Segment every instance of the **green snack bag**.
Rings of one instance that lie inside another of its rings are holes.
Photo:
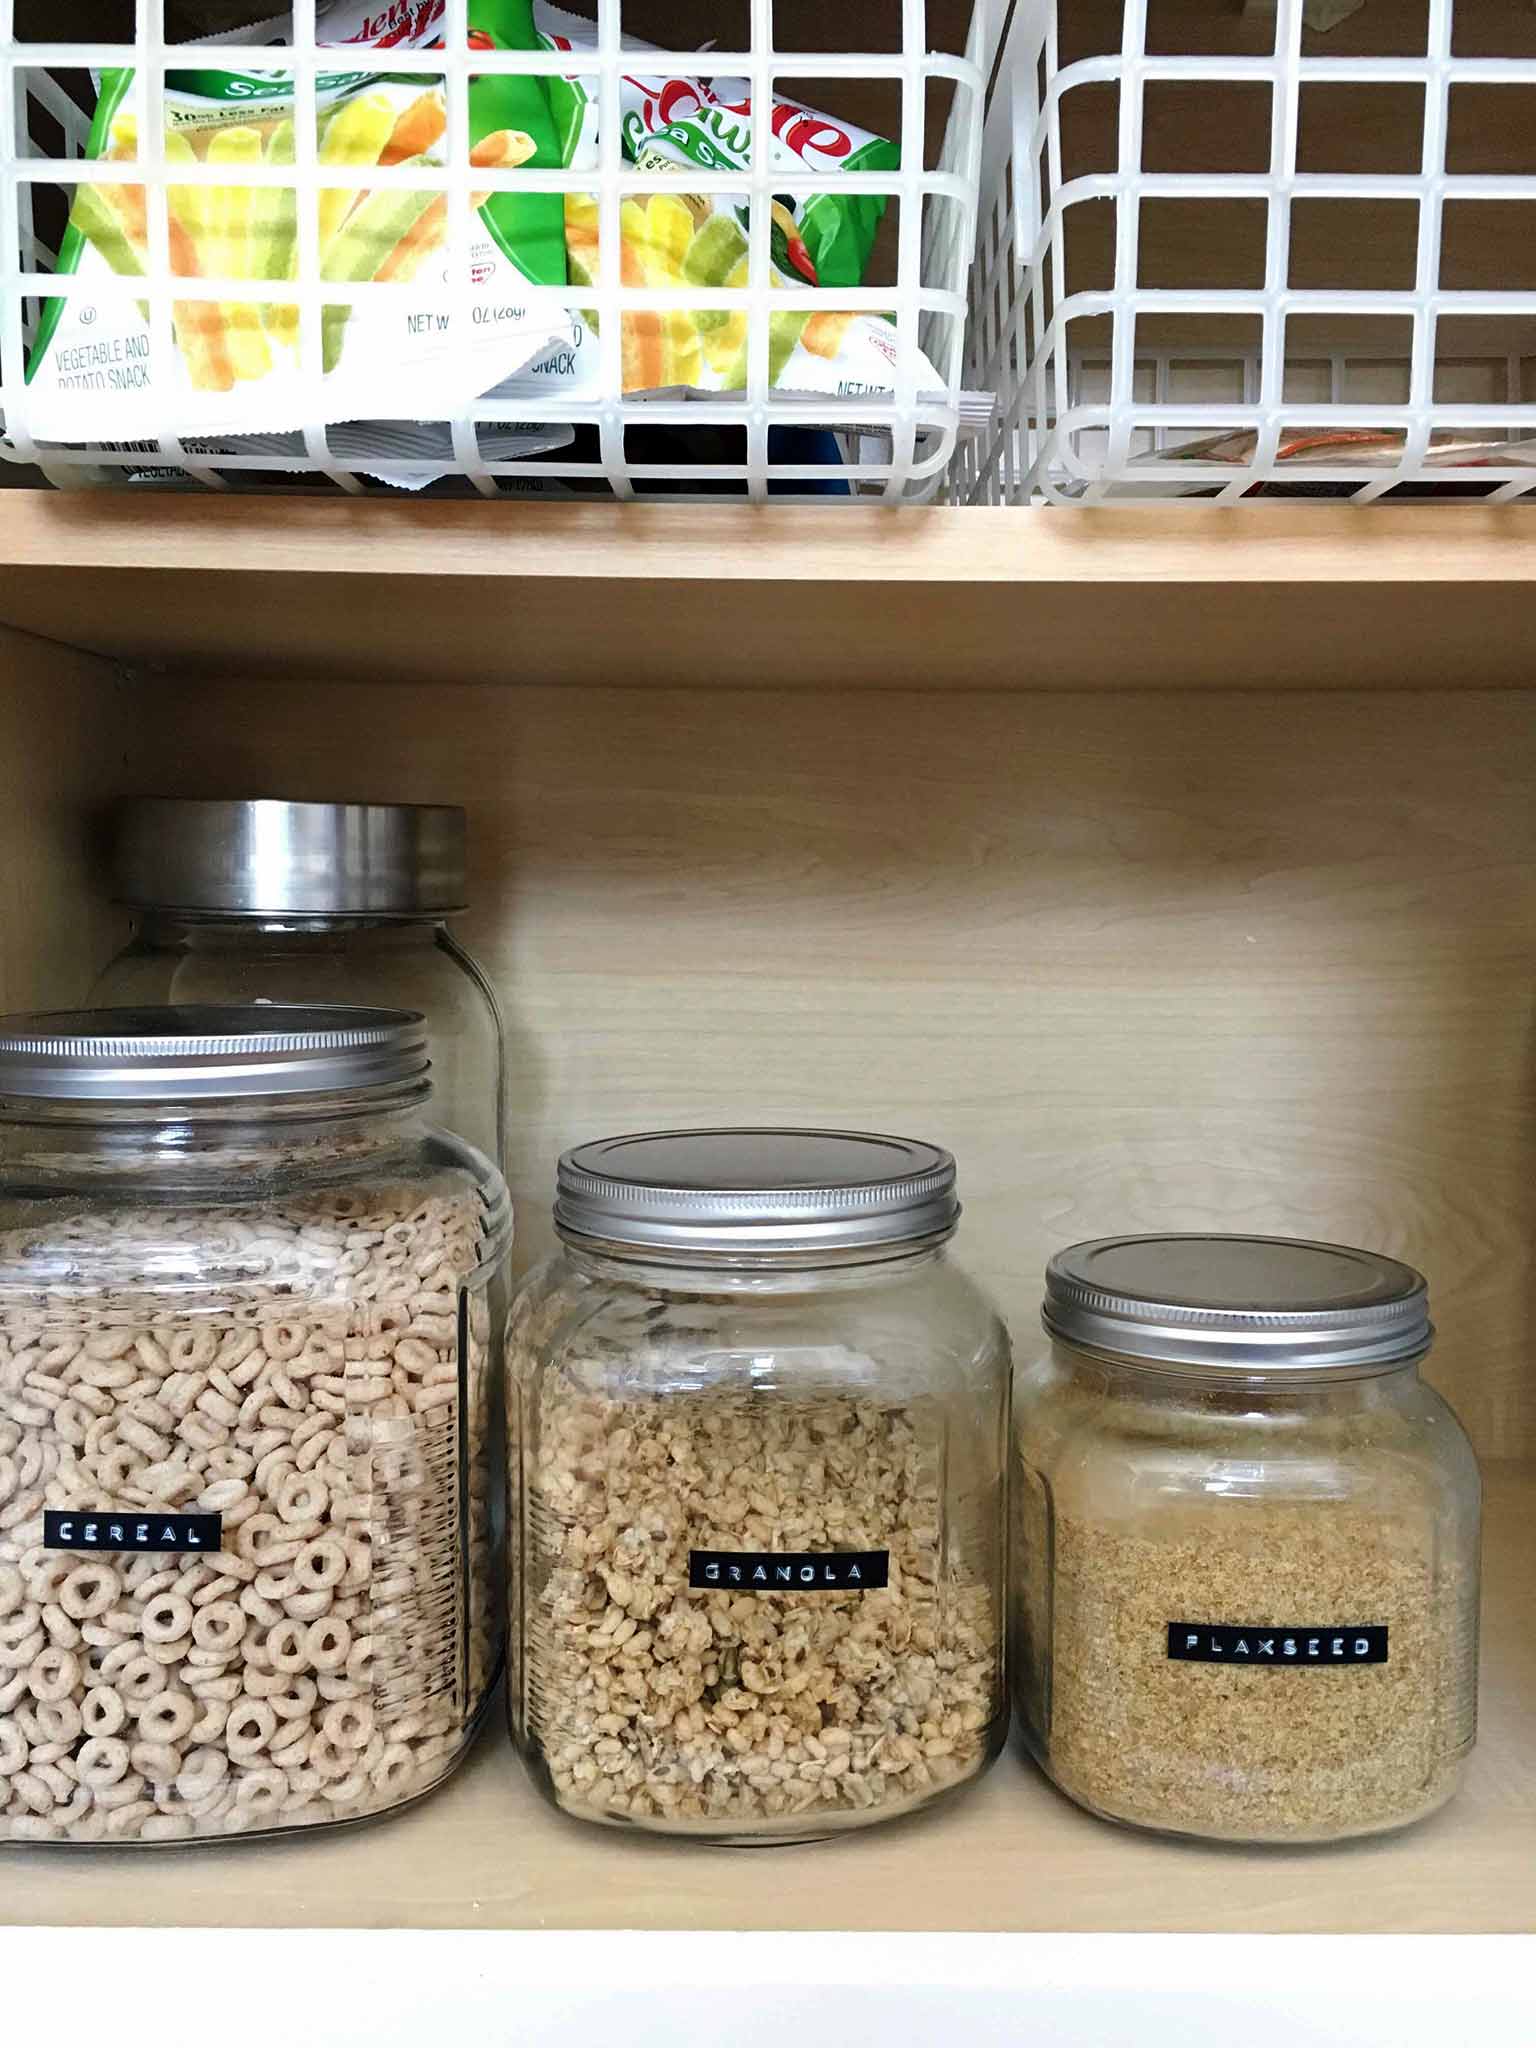
[[[622,156],[640,172],[675,175],[679,197],[656,193],[624,197],[620,206],[621,282],[651,291],[740,288],[750,283],[750,213],[739,192],[690,193],[689,173],[748,172],[758,120],[767,121],[769,163],[785,188],[770,197],[767,230],[770,283],[785,292],[862,286],[887,200],[878,194],[825,191],[798,197],[793,189],[799,175],[895,170],[899,149],[885,139],[778,95],[760,115],[748,80],[708,75],[704,53],[697,76],[647,75],[645,61],[653,46],[625,37],[626,62],[619,83]],[[844,396],[889,396],[895,383],[897,340],[890,323],[877,315],[786,308],[769,316],[768,373],[771,387]],[[717,307],[690,309],[684,299],[676,312],[626,312],[621,340],[622,390],[741,391],[749,380],[748,315]],[[574,73],[549,81],[555,125],[568,165],[577,170],[599,163],[600,87],[594,74]],[[579,191],[567,196],[565,225],[571,274],[583,282],[600,282],[599,220],[595,195]],[[561,348],[530,367],[528,389],[563,382],[583,394],[597,379],[601,350]],[[534,19],[551,49],[584,53],[596,47],[595,24],[535,0]],[[915,356],[916,387],[927,394],[943,393],[943,382],[924,357]]]
[[[448,193],[369,183],[374,170],[441,172],[447,158],[448,108],[441,76],[348,70],[347,49],[430,49],[441,44],[444,9],[428,0],[321,0],[316,34],[336,51],[336,68],[315,78],[315,168],[337,178],[299,200],[298,184],[253,184],[253,175],[298,162],[293,74],[282,66],[292,23],[283,17],[185,50],[189,64],[165,74],[166,242],[171,278],[272,284],[273,297],[172,296],[169,347],[147,304],[78,292],[48,302],[28,366],[24,427],[40,439],[117,441],[164,434],[270,432],[355,418],[429,418],[456,411],[571,329],[568,315],[529,307],[526,284],[562,285],[568,275],[561,194],[473,189],[467,282],[446,292],[453,235]],[[124,179],[79,186],[56,269],[67,276],[151,274],[151,189],[133,179],[145,162],[132,69],[103,73],[86,157],[124,165]],[[563,154],[545,79],[482,72],[468,80],[470,169],[500,175],[527,165],[558,167]],[[321,308],[320,389],[306,358],[298,304],[280,289],[297,276],[303,239],[299,204],[311,207],[320,278],[334,284],[399,286]],[[529,0],[469,0],[471,49],[540,49]],[[217,68],[219,39],[272,46],[273,68],[235,72]],[[196,174],[227,165],[228,183]]]

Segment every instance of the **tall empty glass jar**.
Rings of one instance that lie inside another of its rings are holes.
[[[565,1813],[592,1821],[726,1842],[804,1841],[916,1809],[976,1777],[994,1757],[1005,1726],[1001,1616],[1008,1349],[998,1315],[946,1252],[958,1218],[953,1160],[928,1144],[827,1131],[723,1130],[626,1138],[581,1146],[561,1159],[555,1220],[565,1248],[528,1278],[513,1308],[510,1338],[512,1727],[544,1790]]]
[[[504,1060],[500,1014],[488,979],[446,923],[466,902],[466,816],[456,807],[253,800],[193,801],[142,798],[128,801],[119,812],[115,858],[115,898],[138,913],[137,935],[99,979],[90,1000],[102,1006],[257,1002],[362,1004],[418,1010],[426,1016],[432,1040],[436,1115],[503,1166]]]
[[[1049,1264],[1044,1317],[1051,1348],[1020,1371],[1015,1395],[1013,1684],[1026,1740],[1061,1789],[1100,1815],[1160,1831],[1244,1842],[1309,1843],[1397,1828],[1435,1811],[1455,1790],[1475,1733],[1480,1486],[1474,1454],[1449,1407],[1418,1375],[1432,1338],[1423,1278],[1392,1259],[1339,1246],[1265,1238],[1187,1236],[1102,1240],[1065,1250]]]
[[[267,1007],[90,1013],[0,1020],[0,1842],[146,1843],[323,1825],[396,1808],[439,1782],[463,1755],[497,1669],[501,1618],[491,1539],[494,1300],[511,1228],[506,1187],[492,1162],[427,1121],[428,1053],[421,1019],[390,1011]]]

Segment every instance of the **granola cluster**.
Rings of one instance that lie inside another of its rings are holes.
[[[993,1754],[1000,1713],[1001,1659],[993,1597],[958,1555],[942,1489],[942,1424],[934,1402],[894,1404],[841,1392],[707,1390],[678,1384],[637,1391],[567,1361],[535,1384],[521,1460],[527,1493],[523,1655],[525,1732],[563,1808],[593,1819],[725,1836],[789,1835],[912,1807],[980,1772]],[[873,1590],[749,1591],[690,1587],[690,1553],[708,1550],[763,1553],[888,1552],[888,1585]],[[829,1383],[871,1383],[870,1362],[830,1361]]]

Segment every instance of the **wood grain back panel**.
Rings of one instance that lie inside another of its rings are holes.
[[[1035,1342],[1040,1269],[1052,1248],[1114,1229],[1225,1228],[1326,1236],[1382,1247],[1428,1269],[1441,1336],[1431,1367],[1489,1456],[1536,1452],[1536,1374],[1529,1355],[1534,1231],[1532,993],[1536,985],[1536,716],[1527,694],[946,695],[320,686],[310,681],[145,685],[143,785],[168,792],[461,800],[471,807],[475,905],[465,929],[496,977],[514,1034],[513,1171],[525,1256],[545,1248],[554,1159],[564,1144],[628,1128],[757,1120],[837,1123],[930,1135],[956,1150],[967,1207],[960,1254],[997,1291],[1022,1346]]]
[[[0,626],[0,1012],[76,1004],[82,999],[101,960],[127,932],[127,920],[108,905],[100,886],[96,843],[103,808],[120,789],[127,769],[127,698],[111,663]]]

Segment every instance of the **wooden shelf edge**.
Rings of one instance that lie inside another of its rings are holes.
[[[853,508],[509,503],[77,493],[16,489],[0,492],[0,577],[44,569],[227,574],[238,572],[325,577],[365,576],[797,583],[806,580],[943,584],[1455,584],[1536,582],[1536,520],[1524,506],[1257,504],[1234,507],[1182,503],[1109,508]]]

